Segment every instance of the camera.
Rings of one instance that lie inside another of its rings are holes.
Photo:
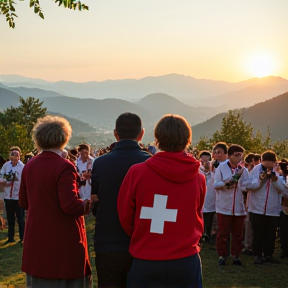
[[[212,166],[215,168],[217,168],[220,164],[218,160],[215,160],[212,162]]]

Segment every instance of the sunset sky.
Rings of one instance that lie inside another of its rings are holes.
[[[59,7],[50,0],[40,0],[45,16],[45,21],[35,15],[29,7],[29,0],[16,4],[17,16],[15,30],[9,28],[4,16],[0,15],[0,74],[17,74],[33,78],[39,78],[51,81],[66,80],[80,82],[130,78],[137,79],[145,77],[177,73],[203,79],[225,80],[235,82],[258,76],[273,75],[288,78],[288,39],[287,35],[288,19],[288,0],[123,0],[82,0],[90,7],[90,11],[73,11]]]

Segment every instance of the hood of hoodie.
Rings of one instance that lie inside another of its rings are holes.
[[[148,166],[150,168],[162,177],[172,182],[185,182],[189,181],[195,177],[199,172],[200,162],[191,155],[186,153],[180,152],[159,152],[145,162]]]

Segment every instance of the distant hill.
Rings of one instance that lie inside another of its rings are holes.
[[[17,87],[6,87],[11,91],[12,91],[16,93],[24,98],[31,97],[35,97],[33,98],[39,99],[55,97],[65,97],[65,96],[53,91],[50,91],[37,88],[33,88]]]
[[[58,116],[61,116],[68,120],[72,127],[72,131],[73,135],[78,134],[84,132],[95,132],[95,128],[94,128],[90,125],[87,123],[81,121],[77,119],[66,116],[59,113],[58,113],[47,111],[47,114]]]
[[[288,92],[281,95],[275,97],[271,99],[257,104],[251,107],[239,110],[235,110],[236,112],[240,112],[247,123],[251,123],[255,131],[259,130],[263,135],[266,135],[269,126],[272,140],[283,140],[288,138],[288,131],[287,127],[288,119],[288,115],[287,111],[288,107]],[[228,113],[221,113],[202,123],[192,127],[193,135],[193,143],[195,143],[199,140],[200,136],[211,136],[216,130],[221,128],[222,120]]]
[[[185,104],[173,97],[163,93],[155,93],[146,96],[136,103],[138,105],[149,111],[153,118],[154,122],[158,121],[163,115],[168,114],[177,114],[182,116],[187,119],[188,122],[193,125],[197,123],[201,122],[207,119],[213,115],[217,114],[217,112],[214,108],[210,108],[200,107],[196,108]]]
[[[143,121],[148,121],[151,117],[150,113],[143,108],[133,103],[124,100],[116,99],[106,99],[102,100],[90,99],[81,99],[69,97],[55,97],[51,98],[45,98],[43,106],[48,108],[49,111],[60,113],[64,115],[78,119],[84,122],[88,123],[93,126],[101,127],[112,130],[114,129],[115,121],[117,117],[121,114],[125,112],[132,112],[137,114],[141,117]]]
[[[19,104],[19,100],[20,96],[16,93],[4,88],[0,87],[0,111],[2,111],[6,109],[12,107],[10,106],[17,107]]]
[[[129,79],[98,81],[92,81],[84,83],[79,83],[68,81],[51,82],[39,79],[35,79],[16,75],[0,75],[0,82],[6,85],[14,88],[18,87],[27,88],[37,88],[49,91],[53,91],[65,96],[80,98],[99,99],[116,98],[135,102],[150,94],[164,93],[173,97],[190,106],[198,106],[213,107],[218,113],[227,111],[230,108],[237,108],[248,107],[259,102],[288,91],[288,80],[280,77],[270,76],[259,78],[254,78],[235,83],[224,81],[217,81],[206,79],[199,79],[174,73],[162,76],[148,77],[140,79]],[[57,96],[48,93],[49,97]],[[13,90],[15,92],[22,94],[18,90]],[[43,91],[32,91],[36,93]]]

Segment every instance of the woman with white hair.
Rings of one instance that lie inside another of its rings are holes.
[[[89,200],[84,201],[79,198],[76,180],[77,176],[75,166],[61,156],[63,149],[71,138],[72,129],[68,121],[62,117],[52,116],[47,116],[38,120],[33,129],[33,137],[36,146],[41,153],[29,161],[23,170],[21,186],[19,196],[19,203],[28,213],[24,241],[22,264],[22,270],[32,277],[31,288],[62,287],[68,288],[89,287],[89,280],[91,273],[83,215],[89,211]]]

